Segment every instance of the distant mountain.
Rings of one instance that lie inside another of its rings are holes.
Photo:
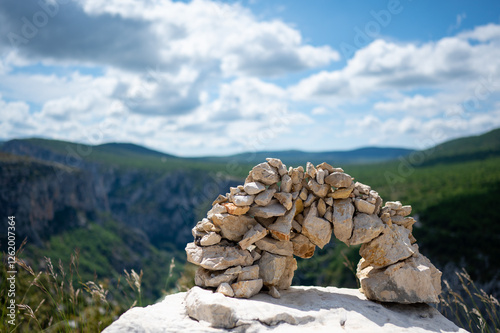
[[[402,148],[382,147],[366,147],[353,150],[343,151],[311,152],[306,152],[297,150],[279,151],[264,151],[252,153],[245,153],[221,157],[204,157],[205,160],[223,162],[234,162],[254,164],[259,163],[269,157],[280,158],[286,165],[304,165],[309,161],[314,164],[318,164],[324,161],[337,165],[356,164],[362,164],[386,161],[410,154],[414,150]]]
[[[429,165],[441,163],[449,163],[484,159],[489,157],[500,156],[500,128],[481,135],[465,137],[452,140],[443,143],[424,151],[427,156],[424,165]]]
[[[315,164],[325,161],[339,165],[372,163],[386,161],[410,154],[414,150],[402,148],[382,147],[368,147],[345,151],[307,152],[297,150],[248,152],[229,156],[213,156],[189,158],[184,158],[160,152],[130,143],[109,143],[95,146],[55,140],[34,138],[32,139],[16,139],[5,142],[3,146],[0,146],[0,150],[14,154],[30,156],[44,160],[54,161],[66,164],[71,160],[75,161],[82,160],[104,164],[110,164],[122,166],[158,169],[173,168],[184,168],[188,166],[195,168],[214,170],[222,164],[235,163],[242,165],[251,166],[261,162],[270,157],[279,158],[287,165],[304,165],[309,161]]]

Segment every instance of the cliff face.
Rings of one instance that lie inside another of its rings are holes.
[[[94,218],[99,208],[99,203],[102,199],[92,193],[92,186],[84,172],[80,170],[46,162],[3,154],[0,157],[0,216],[2,216],[2,229],[6,224],[6,217],[12,215],[16,216],[16,234],[20,237],[28,237],[30,242],[40,244],[42,240],[51,235],[73,227],[85,225],[88,219]]]
[[[39,244],[49,236],[67,229],[84,225],[90,220],[98,220],[98,212],[107,212],[116,220],[131,228],[136,228],[146,233],[153,244],[161,247],[171,242],[182,248],[191,238],[191,228],[197,219],[197,208],[211,202],[219,193],[236,184],[233,180],[225,178],[217,178],[206,172],[187,170],[168,171],[125,168],[85,161],[72,153],[60,153],[33,145],[26,141],[12,140],[2,145],[1,150],[15,155],[3,154],[0,159],[0,216],[15,215],[18,222],[18,237],[28,236],[30,242]],[[28,156],[31,158],[21,157],[16,155]]]

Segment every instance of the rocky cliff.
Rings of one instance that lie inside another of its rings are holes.
[[[86,160],[79,157],[78,153],[66,154],[31,144],[27,141],[13,140],[3,144],[1,149],[5,152],[0,159],[0,212],[1,216],[15,215],[20,224],[18,232],[19,237],[27,236],[30,242],[39,244],[49,236],[63,230],[83,225],[88,221],[98,219],[98,212],[105,212],[111,214],[112,218],[132,228],[138,228],[149,236],[151,242],[160,247],[170,244],[181,247],[191,238],[190,230],[197,218],[197,209],[207,203],[226,188],[235,184],[233,179],[225,177],[217,177],[207,172],[200,173],[195,170],[154,170],[118,167],[110,163],[105,164]]]
[[[466,333],[444,317],[434,308],[425,304],[416,304],[408,305],[389,303],[378,303],[367,300],[364,295],[354,289],[343,289],[332,287],[294,287],[282,292],[280,300],[265,294],[259,294],[249,299],[237,299],[226,297],[221,294],[195,287],[188,292],[167,296],[162,302],[143,308],[133,308],[125,313],[104,331],[104,333],[127,332],[249,332],[364,332],[461,332]]]

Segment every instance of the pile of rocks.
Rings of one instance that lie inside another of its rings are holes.
[[[363,291],[368,299],[390,302],[408,303],[437,302],[441,289],[441,273],[419,251],[411,230],[415,221],[411,216],[411,206],[404,206],[399,202],[386,202],[384,207],[382,197],[367,185],[357,182],[342,169],[324,163],[314,166],[308,162],[305,171],[302,166],[288,169],[279,159],[268,158],[266,162],[257,165],[250,172],[243,185],[230,188],[230,193],[217,197],[207,215],[192,230],[195,241],[186,247],[188,261],[200,266],[195,275],[195,285],[206,288],[213,288],[226,296],[248,298],[260,292],[263,288],[276,298],[280,297],[280,291],[290,287],[297,264],[293,256],[308,258],[313,256],[316,246],[322,248],[331,240],[332,231],[336,238],[348,245],[362,245],[360,251],[362,258],[358,265],[357,274]]]

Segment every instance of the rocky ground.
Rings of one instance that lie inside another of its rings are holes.
[[[332,287],[292,287],[281,292],[281,299],[276,299],[266,294],[259,294],[249,299],[237,299],[194,286],[188,293],[180,293],[168,296],[162,302],[143,308],[132,308],[106,329],[103,333],[128,332],[156,332],[161,333],[174,332],[178,333],[187,332],[284,332],[288,333],[299,332],[385,332],[465,332],[444,317],[434,308],[425,304],[412,304],[380,303],[367,300],[365,296],[355,289],[343,289]]]

